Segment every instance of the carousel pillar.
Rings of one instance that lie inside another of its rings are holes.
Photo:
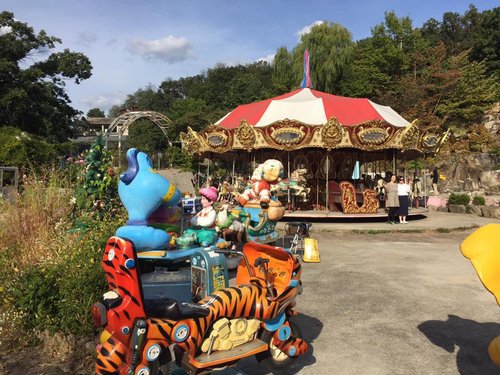
[[[121,126],[118,130],[118,170],[121,170],[121,134]]]
[[[200,168],[200,162],[198,162],[198,171],[196,180],[197,186],[198,191],[200,187],[199,181],[200,182],[201,169]]]
[[[319,171],[321,166],[320,165],[320,161],[316,170],[316,205],[315,209],[318,210],[319,210]]]
[[[329,210],[328,202],[329,192],[328,188],[329,174],[329,160],[330,152],[328,149],[326,160],[326,189],[325,204],[325,208],[328,213]]]
[[[232,172],[232,176],[231,183],[233,187],[235,183],[235,155],[233,155]]]
[[[208,153],[208,162],[207,171],[206,184],[207,186],[205,187],[209,187],[210,185],[209,179],[210,175],[210,153]]]
[[[393,149],[392,166],[393,172],[396,176],[397,175],[396,166],[396,151],[397,150]]]
[[[287,188],[287,205],[290,212],[291,210],[291,205],[290,186],[290,153],[288,150],[287,155],[287,169],[288,173]]]

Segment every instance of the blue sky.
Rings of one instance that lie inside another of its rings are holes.
[[[324,20],[339,23],[348,29],[356,40],[371,36],[371,27],[384,21],[384,12],[394,10],[398,17],[409,16],[417,28],[430,18],[441,20],[444,12],[451,11],[463,14],[471,3],[481,11],[500,5],[500,0],[353,0],[349,1],[331,0],[300,1],[292,0],[204,0],[155,0],[1,0],[0,9],[14,12],[15,18],[32,26],[36,32],[43,29],[49,34],[63,39],[61,47],[87,54],[94,68],[92,77],[78,85],[68,82],[66,86],[74,107],[86,113],[90,108],[98,107],[106,111],[113,105],[122,103],[126,96],[149,84],[157,86],[165,79],[195,75],[220,62],[227,64],[245,63],[271,57],[279,46],[292,48],[297,44],[300,32],[305,31],[314,22]]]

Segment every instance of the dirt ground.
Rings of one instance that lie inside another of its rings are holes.
[[[433,374],[492,375],[500,372],[490,361],[487,352],[488,343],[500,333],[500,310],[493,297],[483,287],[469,261],[460,254],[458,246],[469,232],[435,233],[342,234],[323,232],[315,233],[321,255],[321,263],[303,264],[304,293],[299,297],[297,309],[301,314],[298,319],[303,335],[310,344],[310,352],[297,360],[287,373],[325,375]],[[17,358],[2,356],[4,374],[63,374],[76,366],[42,367],[43,360],[32,353],[18,353]],[[253,358],[240,363],[236,369],[226,370],[226,374],[245,373],[255,375],[269,374]],[[27,361],[20,367],[20,355]],[[92,365],[87,372],[92,374]]]

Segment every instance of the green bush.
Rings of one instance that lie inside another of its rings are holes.
[[[481,196],[474,196],[473,199],[473,204],[476,205],[485,205],[485,198]]]
[[[5,286],[3,291],[4,303],[4,308],[12,308],[23,315],[22,328],[43,330],[47,329],[53,333],[58,332],[70,333],[81,336],[92,334],[94,330],[90,313],[91,306],[106,290],[106,283],[101,264],[102,256],[107,238],[111,236],[116,228],[116,221],[107,220],[93,225],[85,232],[77,232],[69,233],[66,238],[68,245],[67,251],[61,255],[55,264],[35,263],[10,275],[2,274]],[[8,252],[3,252],[0,261],[0,265],[7,263]]]
[[[27,133],[12,127],[4,127],[0,129],[0,164],[10,166],[25,166],[30,165],[38,169],[41,165],[53,163],[57,161],[57,155],[55,147],[41,138]]]
[[[461,205],[467,206],[469,204],[470,200],[470,196],[466,194],[463,194],[451,193],[448,199],[448,204]]]
[[[53,169],[40,176],[30,176],[24,181],[22,191],[14,203],[1,203],[0,210],[0,281],[0,330],[3,336],[2,343],[27,343],[26,338],[33,337],[31,330],[67,333],[84,336],[94,333],[90,310],[92,305],[106,289],[106,281],[101,265],[102,255],[107,240],[126,219],[126,215],[122,207],[106,211],[97,217],[85,211],[73,210],[74,181],[63,171]],[[19,318],[6,320],[3,316],[13,316]]]

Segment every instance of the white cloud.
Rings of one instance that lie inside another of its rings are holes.
[[[315,21],[309,25],[304,27],[296,32],[295,34],[298,38],[298,41],[300,41],[301,37],[306,34],[310,33],[312,28],[315,26],[320,25],[324,23],[324,21],[320,21],[319,20]]]
[[[0,29],[0,36],[5,35],[12,32],[12,28],[9,26],[1,26]]]
[[[258,58],[256,61],[257,62],[263,61],[268,63],[271,64],[272,64],[275,56],[275,53],[274,53],[267,55],[268,56]]]
[[[88,47],[92,44],[93,44],[98,40],[98,36],[94,33],[89,31],[87,31],[79,33],[76,43]]]
[[[145,59],[151,61],[157,60],[166,62],[170,64],[186,60],[192,56],[192,47],[190,42],[186,38],[182,37],[178,38],[170,35],[163,38],[149,41],[141,38],[135,38],[128,42],[127,50],[133,54],[141,55]]]
[[[127,95],[123,93],[117,93],[113,94],[107,94],[92,96],[87,96],[81,101],[86,104],[90,108],[99,108],[105,111],[109,110],[112,106],[121,104],[125,102]]]

